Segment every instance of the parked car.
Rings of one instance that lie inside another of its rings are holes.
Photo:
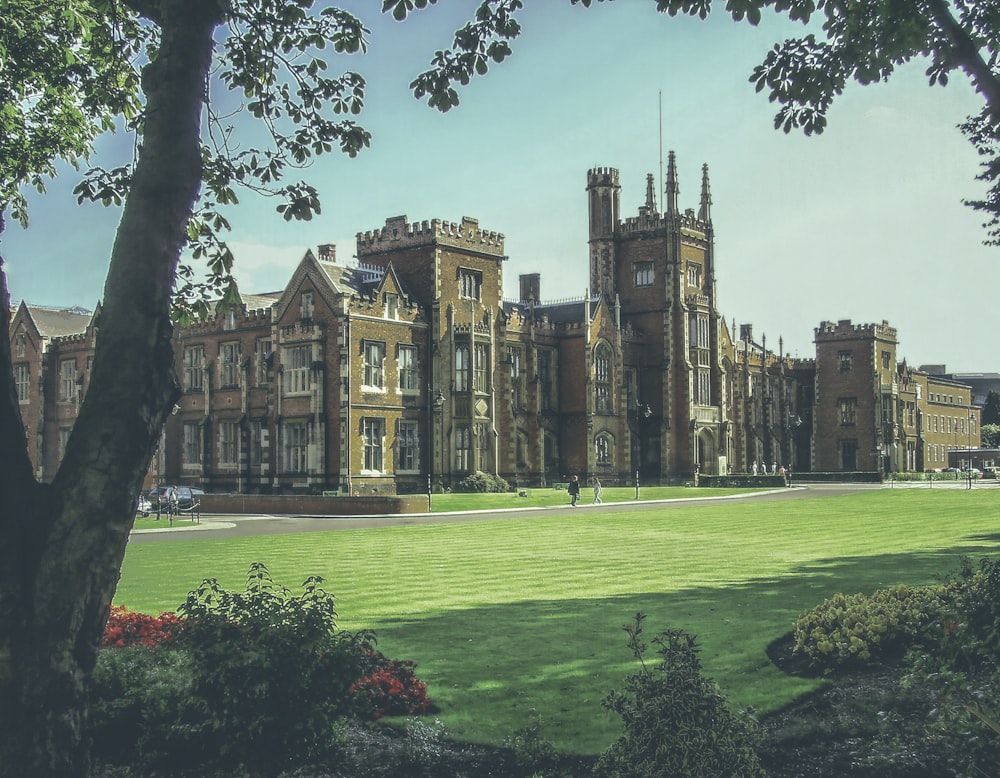
[[[145,518],[149,516],[152,508],[147,496],[140,494],[137,500],[136,510],[137,514]]]
[[[166,511],[168,507],[168,492],[171,488],[176,489],[177,501],[177,509],[183,511],[190,510],[200,499],[205,491],[194,487],[163,485],[150,490],[147,496],[151,511]]]
[[[970,474],[972,478],[979,478],[981,475],[981,471],[977,468],[968,468],[962,471],[965,476],[969,478]]]
[[[996,479],[998,476],[998,469],[994,467],[984,467],[982,473],[982,478],[989,478]]]

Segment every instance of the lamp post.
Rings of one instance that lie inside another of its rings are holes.
[[[434,463],[437,452],[434,450],[433,431],[432,427],[431,439],[429,471],[427,481],[428,512],[431,510],[432,500],[432,483],[434,471]],[[442,412],[445,401],[443,393],[438,389],[432,401],[434,414],[442,417],[442,437],[443,439],[443,416]],[[441,451],[444,448],[442,440]]]
[[[975,417],[971,412],[968,416],[968,443],[967,447],[968,453],[968,484],[967,489],[971,490],[973,487],[973,461],[971,444],[972,438],[972,424]]]
[[[638,460],[635,464],[635,500],[639,500],[640,494],[640,471],[642,456],[642,423],[651,416],[651,410],[648,404],[641,404],[637,402],[635,409],[636,419],[636,432],[638,444],[637,449],[637,454]]]

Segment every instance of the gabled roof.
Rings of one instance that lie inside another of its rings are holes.
[[[85,333],[93,318],[93,312],[78,306],[67,308],[59,308],[31,305],[22,301],[22,308],[32,321],[40,336],[48,339]]]
[[[534,317],[536,321],[546,317],[553,323],[584,323],[587,300],[580,299],[550,303],[534,304]],[[527,304],[504,301],[503,308],[508,315],[512,309],[516,307],[520,309],[523,315],[527,315],[530,309]],[[600,305],[600,296],[589,300],[589,307],[590,321],[592,322],[596,315]]]
[[[247,311],[258,310],[267,310],[274,306],[280,298],[282,293],[281,291],[255,294],[248,294],[240,293],[241,300],[243,305]]]

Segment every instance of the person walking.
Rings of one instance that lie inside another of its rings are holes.
[[[594,499],[593,504],[602,504],[602,485],[599,479],[596,476],[593,480],[593,487]]]
[[[578,476],[574,475],[571,480],[568,486],[568,492],[571,498],[571,506],[576,507],[580,494],[580,486]]]

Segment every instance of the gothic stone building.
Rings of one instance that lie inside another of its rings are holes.
[[[520,276],[517,301],[503,299],[504,237],[473,220],[409,222],[403,215],[357,237],[357,263],[340,263],[331,244],[306,253],[282,292],[242,296],[242,304],[176,331],[176,368],[185,391],[164,428],[151,479],[200,486],[208,491],[402,493],[447,486],[476,471],[491,472],[519,484],[548,484],[576,474],[612,483],[657,482],[782,465],[796,470],[919,470],[940,467],[949,429],[978,429],[968,387],[910,369],[896,359],[896,332],[887,325],[821,324],[816,331],[816,359],[795,361],[754,341],[750,326],[728,326],[717,308],[714,243],[708,170],[703,168],[698,210],[679,208],[675,157],[670,153],[662,212],[658,209],[652,175],[636,216],[621,218],[619,172],[603,167],[587,172],[590,291],[580,299],[543,302],[538,274]],[[99,312],[55,311],[21,303],[12,319],[12,350],[22,416],[39,478],[52,477],[87,382]]]

